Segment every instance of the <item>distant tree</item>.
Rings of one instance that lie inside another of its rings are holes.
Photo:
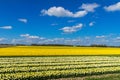
[[[26,44],[16,44],[16,46],[26,46]]]
[[[89,46],[93,47],[107,47],[107,45],[103,44],[93,44]]]
[[[10,47],[15,45],[12,44],[0,44],[0,48],[5,47]]]

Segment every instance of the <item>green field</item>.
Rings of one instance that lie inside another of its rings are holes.
[[[47,80],[52,79],[65,80],[70,79],[77,80],[75,79],[82,80],[114,80],[113,77],[116,80],[120,80],[120,61],[120,57],[118,56],[58,56],[52,57],[48,56],[50,57],[0,57],[0,80]]]

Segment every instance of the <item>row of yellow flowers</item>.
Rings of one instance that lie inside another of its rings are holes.
[[[36,46],[19,46],[17,47],[12,47],[4,48],[0,48],[0,56],[23,56],[21,55],[25,56],[27,55],[31,56],[29,55],[33,56],[32,55],[37,56],[41,56],[48,55],[46,56],[51,55],[120,55],[120,48],[106,48],[90,47],[65,47],[53,46],[55,47],[51,46],[41,46],[43,47],[39,46],[40,47]]]

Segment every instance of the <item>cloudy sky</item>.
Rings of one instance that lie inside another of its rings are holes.
[[[0,43],[20,43],[29,44],[33,43],[46,44],[69,44],[82,45],[99,44],[116,45],[120,45],[120,0],[0,0]]]

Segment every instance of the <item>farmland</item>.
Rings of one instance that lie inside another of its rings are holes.
[[[120,57],[114,56],[57,56],[55,57],[0,57],[0,80],[9,80],[14,79],[25,80],[29,79],[30,80],[39,80],[56,79],[63,78],[63,80],[67,78],[75,78],[79,77],[79,79],[77,80],[83,79],[88,80],[94,78],[102,78],[100,79],[107,77],[105,76],[106,74],[108,78],[110,74],[110,76],[115,76],[120,79],[118,76],[119,76],[120,68]],[[102,75],[104,76],[101,76]],[[92,77],[93,76],[95,77]]]
[[[72,80],[113,80],[114,78],[117,80],[119,80],[120,78],[120,58],[119,53],[120,55],[120,49],[118,48],[114,48],[94,47],[77,47],[59,46],[12,46],[14,47],[10,47],[0,48],[0,80],[52,80],[67,80],[65,79]]]
[[[76,47],[60,46],[14,46],[12,47],[0,48],[0,56],[49,56],[54,55],[52,56],[57,55],[119,55],[120,53],[120,48],[112,48],[108,47],[110,48],[100,47]]]

